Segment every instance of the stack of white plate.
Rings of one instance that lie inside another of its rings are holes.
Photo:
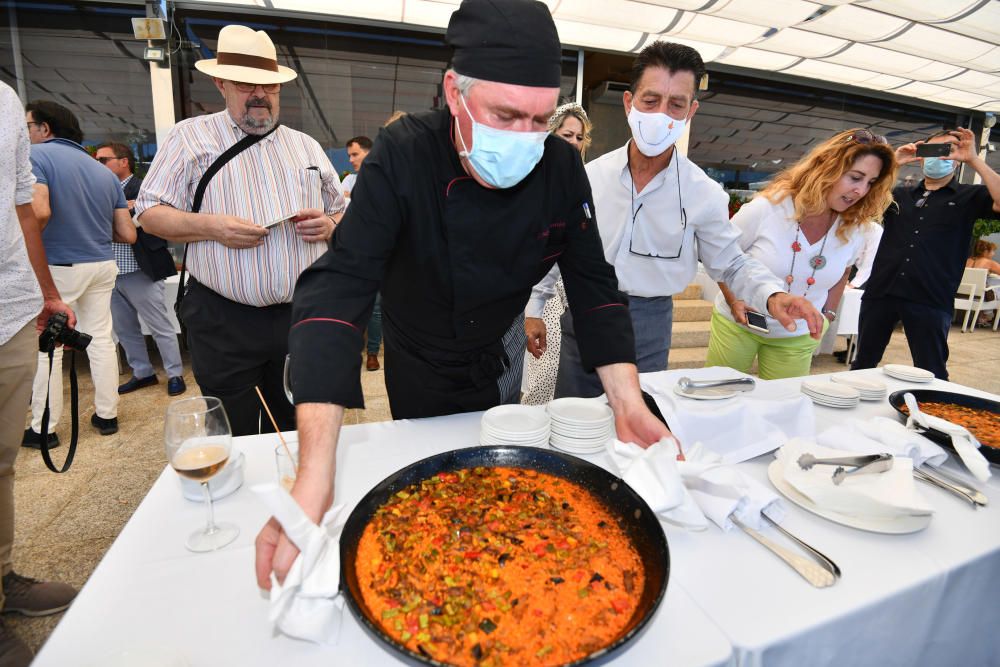
[[[831,381],[857,389],[860,395],[860,400],[873,401],[880,401],[886,398],[887,394],[887,387],[883,382],[876,380],[858,377],[850,373],[839,373],[831,376]]]
[[[927,370],[905,365],[895,364],[888,364],[883,367],[883,372],[891,377],[908,382],[924,383],[931,382],[934,378],[933,373]]]
[[[614,437],[614,416],[610,407],[600,399],[562,398],[550,402],[546,408],[551,420],[551,430],[550,443],[552,447],[564,451],[577,454],[596,453],[604,448],[608,440]]]
[[[850,408],[857,407],[860,399],[860,392],[855,388],[842,384],[826,381],[803,381],[801,387],[802,392],[808,396],[814,403],[824,406],[838,408]]]
[[[493,445],[547,447],[550,435],[550,421],[548,415],[539,406],[501,405],[486,411],[481,420],[480,445]]]

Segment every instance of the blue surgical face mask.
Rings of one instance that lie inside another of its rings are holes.
[[[501,189],[512,187],[524,179],[542,158],[547,131],[535,132],[522,132],[497,129],[476,121],[469,110],[464,97],[460,95],[461,102],[472,123],[472,149],[469,151],[459,128],[458,135],[462,148],[459,155],[467,159],[478,175],[488,184]]]
[[[946,177],[954,171],[955,167],[955,161],[953,160],[931,157],[923,158],[923,172],[926,177],[933,179],[938,179]]]

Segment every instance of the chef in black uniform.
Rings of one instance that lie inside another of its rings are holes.
[[[452,66],[442,81],[447,108],[405,117],[381,130],[352,193],[352,203],[334,236],[331,250],[301,275],[296,287],[290,337],[292,391],[296,402],[301,459],[299,475],[292,494],[315,522],[332,503],[335,451],[344,408],[364,406],[360,382],[361,338],[377,293],[381,288],[387,389],[393,418],[416,418],[487,409],[516,399],[524,340],[522,314],[532,288],[557,261],[561,269],[584,363],[598,371],[615,414],[618,437],[647,446],[670,433],[645,407],[639,387],[627,298],[618,291],[614,270],[605,260],[588,182],[579,154],[565,141],[546,132],[559,95],[561,46],[552,17],[544,3],[527,0],[466,0],[451,16],[446,38],[454,50]],[[257,583],[268,589],[271,569],[282,579],[296,553],[272,519],[257,539]]]

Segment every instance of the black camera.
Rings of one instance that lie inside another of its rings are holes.
[[[63,313],[55,313],[48,320],[45,328],[39,336],[39,350],[44,353],[53,352],[57,345],[63,345],[79,351],[85,350],[93,338],[89,335],[69,328],[67,315]]]

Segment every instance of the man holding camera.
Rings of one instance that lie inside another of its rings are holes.
[[[76,592],[66,584],[39,582],[12,572],[12,547],[14,539],[14,463],[18,452],[25,407],[29,399],[38,348],[37,334],[53,314],[64,314],[70,327],[75,323],[75,314],[62,300],[48,267],[39,225],[32,208],[32,186],[35,181],[29,158],[30,146],[19,99],[10,87],[0,81],[0,172],[11,176],[0,181],[0,299],[0,311],[0,566],[3,576],[0,591],[0,608],[4,613],[15,612],[36,616],[57,612],[68,607]],[[0,621],[0,667],[26,666],[33,660],[30,649]]]
[[[921,160],[924,179],[914,187],[899,186],[893,192],[895,203],[884,213],[884,231],[862,299],[859,324],[858,354],[851,369],[873,368],[879,364],[897,322],[902,321],[914,365],[934,373],[937,378],[947,380],[948,338],[954,306],[954,295],[960,283],[969,250],[973,225],[978,218],[991,217],[1000,210],[1000,176],[981,159],[976,151],[973,132],[965,128],[935,133],[925,141],[903,145],[895,151],[900,165]],[[958,164],[966,164],[982,177],[983,185],[958,184],[956,174]],[[937,152],[932,146],[951,146]],[[935,152],[940,154],[936,157],[921,157]]]
[[[69,109],[50,101],[31,102],[26,108],[26,119],[31,148],[32,169],[37,180],[33,194],[33,207],[39,221],[52,276],[61,294],[77,311],[80,329],[94,337],[87,354],[94,386],[95,409],[90,422],[105,436],[117,432],[118,368],[112,333],[110,302],[117,272],[111,241],[135,243],[136,234],[120,184],[113,174],[96,162],[79,143],[84,139],[77,120]],[[54,431],[62,411],[62,349],[58,346],[51,361],[47,354],[39,354],[32,398],[32,424],[24,431],[24,446],[39,448],[42,442],[41,423],[46,401],[50,404],[50,430]],[[50,445],[59,442],[47,433]]]

